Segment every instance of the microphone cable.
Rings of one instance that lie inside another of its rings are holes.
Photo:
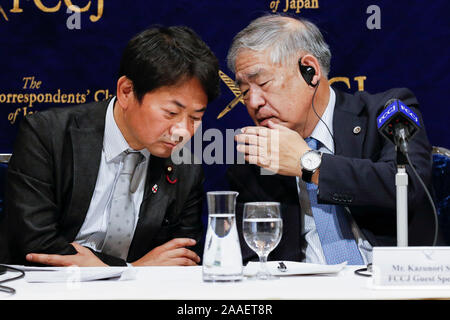
[[[405,155],[409,165],[411,168],[414,174],[419,181],[424,190],[431,205],[432,206],[435,223],[435,230],[433,244],[432,246],[436,246],[437,242],[438,232],[438,216],[436,208],[432,197],[428,189],[423,181],[417,172],[411,161],[409,157],[408,152],[404,152]]]
[[[13,288],[1,285],[1,284],[15,280],[22,278],[25,276],[25,272],[22,270],[12,267],[5,265],[0,265],[0,267],[2,267],[6,269],[6,271],[8,270],[15,271],[20,273],[19,275],[14,277],[2,280],[0,280],[0,292],[4,292],[8,293],[12,295],[16,293],[16,290]]]
[[[373,269],[372,267],[372,263],[369,263],[366,268],[363,268],[355,270],[354,273],[357,275],[367,277],[372,277],[372,273]]]
[[[329,133],[333,141],[334,150],[334,154],[336,154],[336,144],[333,133],[331,131],[328,126],[319,115],[316,110],[314,106],[314,101],[316,93],[320,83],[320,80],[318,80],[317,84],[314,91],[311,104],[312,106],[312,108],[315,114],[318,118],[325,126]],[[331,88],[330,86],[330,90],[332,90]]]

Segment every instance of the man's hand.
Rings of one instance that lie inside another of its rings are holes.
[[[138,260],[132,263],[133,266],[196,266],[200,261],[200,257],[194,252],[184,247],[192,246],[196,244],[195,240],[187,238],[175,238],[158,247],[155,248]]]
[[[269,121],[269,128],[263,127],[248,127],[242,128],[242,134],[236,135],[236,142],[245,144],[238,144],[237,151],[245,153],[245,158],[249,163],[254,164],[278,174],[289,176],[297,176],[301,177],[302,173],[300,163],[300,159],[303,154],[310,149],[302,137],[296,132],[284,126]]]
[[[77,253],[78,254],[72,255],[44,254],[32,253],[26,255],[26,260],[31,262],[53,266],[75,266],[84,267],[109,266],[104,263],[90,250],[74,242],[70,244],[76,249]]]

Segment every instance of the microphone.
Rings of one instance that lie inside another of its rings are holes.
[[[381,113],[377,118],[377,127],[380,133],[387,139],[396,145],[402,153],[407,154],[408,150],[408,140],[412,138],[417,133],[421,126],[417,115],[401,101],[397,99],[391,99],[386,102],[384,110]]]
[[[386,103],[381,113],[377,118],[377,127],[379,132],[387,139],[395,144],[397,156],[397,173],[395,178],[395,182],[397,191],[397,246],[408,246],[408,197],[407,193],[408,183],[408,177],[405,166],[407,163],[422,186],[432,207],[435,221],[435,230],[433,246],[437,244],[438,228],[438,217],[436,208],[430,192],[412,164],[408,154],[408,140],[412,139],[421,127],[418,116],[399,99],[389,99]]]

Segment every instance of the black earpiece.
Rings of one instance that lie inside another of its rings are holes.
[[[298,61],[300,72],[307,84],[313,87],[317,86],[317,82],[316,84],[312,84],[312,81],[315,74],[316,73],[314,68],[311,66],[303,65],[301,61],[302,61],[302,59],[301,57]]]

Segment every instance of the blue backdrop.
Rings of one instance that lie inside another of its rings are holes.
[[[154,23],[169,25],[186,25],[194,29],[219,57],[221,70],[230,77],[234,77],[226,65],[226,54],[233,36],[253,19],[267,12],[284,12],[308,18],[319,26],[331,48],[332,55],[330,79],[334,87],[350,92],[365,90],[373,93],[395,87],[407,87],[413,90],[420,102],[425,124],[432,145],[450,148],[448,122],[450,113],[446,100],[450,82],[449,69],[450,2],[446,0],[423,1],[415,0],[402,1],[300,0],[289,1],[257,0],[229,1],[197,0],[148,1],[60,0],[2,0],[0,6],[0,152],[11,152],[18,125],[25,115],[52,107],[64,107],[73,104],[103,99],[115,93],[116,74],[122,50],[132,36]],[[217,114],[235,97],[228,86],[222,81],[222,96],[209,106],[204,117],[203,129],[216,128],[224,132],[226,128],[238,128],[251,123],[242,103],[220,120],[216,120]],[[225,164],[205,165],[206,190],[227,188],[224,178]],[[78,15],[66,8],[72,4],[79,6],[84,11]]]

